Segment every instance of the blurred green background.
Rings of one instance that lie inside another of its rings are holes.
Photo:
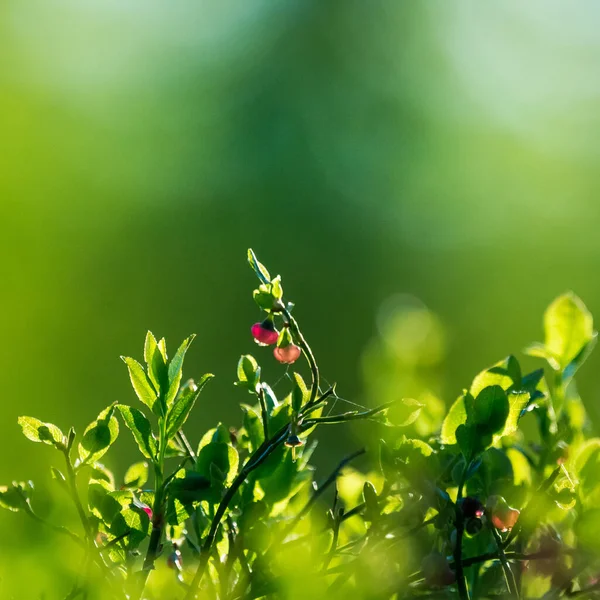
[[[55,458],[49,448],[34,446],[22,438],[15,420],[22,413],[81,430],[108,402],[134,401],[120,353],[140,358],[147,328],[175,344],[192,331],[199,335],[188,356],[186,376],[216,373],[188,432],[194,440],[217,421],[238,424],[243,393],[232,386],[238,355],[251,351],[268,364],[270,355],[253,344],[248,329],[259,314],[250,297],[255,282],[244,257],[250,245],[271,271],[279,274],[326,376],[345,397],[367,403],[360,358],[390,305],[427,307],[445,328],[432,369],[437,395],[449,404],[478,370],[540,338],[542,312],[555,295],[572,288],[600,316],[600,218],[599,5],[591,0],[565,4],[557,0],[482,2],[463,0],[437,2],[288,0],[283,2],[217,0],[168,2],[124,0],[4,0],[0,5],[0,354],[2,482],[32,477],[40,488],[50,487],[48,468]],[[35,530],[20,516],[0,514],[4,590],[28,568],[20,554]],[[317,461],[328,466],[360,442],[338,430],[322,440]],[[593,419],[600,418],[596,355],[582,373],[580,389]],[[115,452],[107,463],[122,473],[125,466]],[[282,370],[269,365],[274,381]]]

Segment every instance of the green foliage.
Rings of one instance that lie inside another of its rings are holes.
[[[68,598],[91,592],[85,576],[98,577],[100,597],[138,600],[143,597],[250,599],[258,598],[345,597],[390,600],[397,598],[544,598],[591,594],[598,586],[587,581],[600,570],[600,438],[589,437],[587,415],[573,378],[590,354],[596,339],[592,317],[580,299],[569,292],[554,301],[544,315],[545,343],[528,347],[527,353],[548,361],[554,376],[546,383],[543,368],[527,373],[513,354],[479,372],[443,416],[430,392],[403,399],[393,396],[374,407],[353,406],[344,413],[334,386],[324,391],[315,357],[283,297],[280,276],[273,278],[250,250],[247,258],[260,282],[253,299],[281,333],[279,341],[301,343],[311,377],[287,370],[275,389],[264,380],[259,358],[246,354],[238,360],[236,385],[247,391],[239,428],[229,428],[220,423],[191,442],[183,428],[212,374],[184,381],[185,358],[194,336],[186,338],[169,361],[166,343],[148,332],[144,344],[144,365],[131,358],[123,358],[140,408],[117,403],[108,407],[82,432],[74,459],[76,434],[30,417],[18,418],[26,438],[58,448],[63,462],[62,471],[52,465],[51,474],[79,518],[81,534],[47,521],[33,509],[31,482],[0,487],[0,507],[25,514],[75,542],[86,566]],[[323,426],[369,420],[379,439],[377,449],[369,448],[365,474],[348,465],[366,453],[362,449],[343,458],[329,475],[316,478],[310,461],[317,444],[313,434]],[[117,486],[112,472],[98,461],[112,448],[119,434],[118,415],[131,432],[140,451]],[[415,365],[402,347],[402,364],[411,370]],[[419,344],[419,357],[429,356]]]
[[[135,440],[143,456],[149,459],[154,459],[157,453],[157,442],[155,437],[152,432],[152,428],[149,420],[141,411],[135,408],[124,405],[116,405],[121,414],[125,424],[132,433]]]
[[[22,429],[24,435],[30,440],[36,442],[42,442],[60,448],[64,446],[65,441],[65,437],[61,430],[56,426],[50,423],[44,423],[35,418],[26,416],[22,416],[17,420]]]
[[[82,439],[79,445],[79,456],[82,462],[96,462],[105,454],[118,437],[119,429],[118,422],[114,414],[115,406],[113,405],[101,412],[96,420],[89,425],[84,432]]]

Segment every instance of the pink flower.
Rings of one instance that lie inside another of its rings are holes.
[[[273,344],[277,342],[280,333],[275,328],[272,322],[267,319],[261,323],[255,323],[251,328],[251,332],[257,344],[265,346]]]
[[[287,364],[292,364],[299,358],[301,354],[301,349],[293,343],[283,347],[275,347],[273,353],[275,357],[280,363]]]

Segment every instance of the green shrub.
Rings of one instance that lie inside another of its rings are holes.
[[[589,424],[573,378],[596,344],[592,317],[579,298],[570,293],[557,298],[545,312],[545,342],[532,345],[524,352],[547,361],[548,380],[543,367],[525,374],[514,355],[479,373],[451,406],[435,434],[414,435],[422,419],[431,419],[420,400],[402,399],[370,408],[354,406],[344,413],[334,409],[344,402],[333,387],[323,388],[317,362],[284,296],[280,276],[273,278],[250,250],[248,259],[260,283],[253,296],[264,317],[250,329],[258,344],[272,346],[274,359],[286,365],[286,393],[277,395],[263,377],[255,357],[244,354],[238,362],[236,384],[251,400],[242,405],[242,425],[235,429],[219,424],[193,444],[182,429],[212,374],[195,381],[183,379],[184,358],[194,336],[187,338],[169,359],[165,340],[147,333],[142,362],[123,356],[138,402],[137,406],[114,404],[102,411],[79,438],[72,428],[66,435],[56,426],[27,416],[18,419],[26,438],[51,446],[63,457],[51,475],[70,500],[80,522],[76,529],[48,522],[36,513],[32,482],[19,482],[0,488],[0,506],[25,514],[71,540],[82,566],[66,598],[192,599],[315,598],[554,598],[595,594],[600,552],[600,438],[588,438]],[[380,432],[380,445],[342,457],[332,473],[316,482],[310,460],[316,445],[315,430],[356,420],[374,420]],[[119,435],[121,423],[131,432],[140,452],[120,482],[100,461]],[[375,467],[367,476],[346,466],[364,453]],[[306,359],[304,377],[296,364]],[[388,419],[390,408],[403,419]]]

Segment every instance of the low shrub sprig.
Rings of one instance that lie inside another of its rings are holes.
[[[545,341],[528,347],[525,354],[545,361],[546,367],[526,373],[513,355],[480,372],[450,407],[437,434],[420,439],[414,432],[423,405],[414,399],[398,399],[406,415],[399,421],[389,412],[393,403],[335,411],[341,401],[334,386],[323,388],[316,359],[283,293],[281,277],[272,277],[250,249],[247,257],[260,283],[252,295],[264,316],[250,328],[257,345],[272,347],[274,359],[287,366],[283,396],[264,380],[257,359],[245,354],[238,361],[236,386],[247,392],[252,401],[242,404],[243,422],[236,430],[219,424],[193,443],[183,428],[213,374],[183,380],[184,359],[194,336],[187,338],[169,359],[165,340],[147,332],[142,362],[123,356],[138,405],[111,404],[78,436],[72,427],[65,435],[56,425],[25,416],[18,419],[26,438],[54,447],[62,461],[51,469],[53,478],[69,499],[80,524],[55,525],[34,510],[34,484],[22,481],[0,488],[0,506],[26,515],[72,541],[81,557],[81,567],[64,598],[129,598],[231,599],[324,597],[391,598],[533,598],[590,597],[599,592],[600,554],[600,438],[590,437],[590,425],[573,379],[597,342],[591,313],[572,292],[561,296],[550,305],[544,316]],[[310,460],[316,445],[313,432],[322,426],[366,419],[377,422],[381,441],[341,458],[333,472],[317,483]],[[120,481],[100,462],[118,438],[121,423],[130,431],[140,452]],[[363,454],[371,458],[372,470],[365,476],[347,465]],[[296,363],[304,356],[306,374]]]

